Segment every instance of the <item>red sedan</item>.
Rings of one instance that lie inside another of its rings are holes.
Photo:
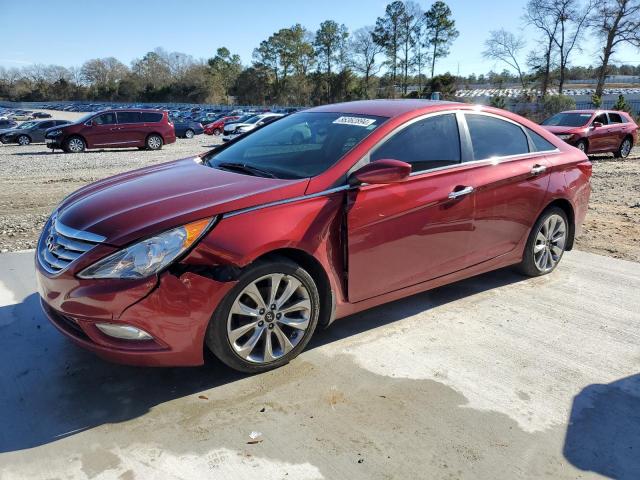
[[[455,103],[408,100],[351,102],[314,108],[286,117],[199,156],[118,175],[87,186],[66,198],[47,222],[38,245],[36,257],[37,278],[44,311],[59,330],[80,345],[112,361],[143,365],[202,365],[205,347],[230,366],[249,373],[281,366],[299,354],[317,328],[364,309],[488,271],[516,264],[525,275],[537,276],[553,272],[565,251],[570,249],[586,213],[590,190],[591,165],[585,155],[527,119],[501,110]]]
[[[619,111],[591,110],[563,111],[541,122],[543,127],[563,140],[588,154],[601,153],[613,153],[616,158],[627,158],[638,138],[638,126],[628,113]]]
[[[239,119],[239,116],[226,116],[212,123],[205,125],[204,129],[204,133],[208,135],[215,135],[217,136],[222,134],[224,126],[227,122],[231,122]]]

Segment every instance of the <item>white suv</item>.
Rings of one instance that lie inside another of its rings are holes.
[[[229,123],[224,126],[224,135],[222,140],[225,142],[230,140],[236,137],[284,116],[284,114],[276,113],[265,113],[256,115],[240,123]]]

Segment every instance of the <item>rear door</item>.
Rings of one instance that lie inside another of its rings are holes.
[[[146,138],[144,126],[140,112],[124,111],[118,111],[116,113],[118,128],[118,137],[119,143],[123,146],[143,146],[145,138]]]
[[[550,177],[549,163],[544,156],[556,147],[537,134],[507,119],[490,113],[464,113],[468,130],[472,159],[469,182],[474,189],[475,205],[474,223],[470,260],[474,265],[511,252],[532,227],[546,195]],[[536,147],[536,140],[540,146]]]
[[[458,117],[455,113],[439,113],[410,122],[392,134],[370,152],[369,161],[389,158],[404,161],[412,165],[413,172],[409,179],[401,183],[382,185],[362,185],[348,193],[347,220],[348,242],[348,285],[349,301],[355,302],[420,283],[468,267],[469,241],[473,225],[473,196],[463,192],[468,183],[468,175],[461,161],[464,154],[460,141]],[[450,198],[451,192],[458,192],[456,198]]]
[[[589,144],[589,152],[594,152],[606,150],[611,146],[611,132],[608,123],[608,118],[606,113],[601,113],[594,118],[591,125],[591,131],[588,138]],[[603,125],[598,127],[594,125],[597,121]]]
[[[38,124],[37,128],[32,131],[32,142],[44,142],[44,135],[46,130],[51,127],[55,126],[55,121],[43,121]]]
[[[621,145],[623,140],[627,134],[625,127],[625,123],[623,118],[621,114],[616,112],[608,112],[607,114],[609,123],[610,133],[610,141],[609,148],[612,150],[617,150]]]

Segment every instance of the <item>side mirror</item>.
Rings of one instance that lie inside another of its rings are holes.
[[[599,122],[593,122],[592,126],[594,127],[592,128],[598,128],[603,127],[603,123]]]
[[[94,124],[93,120],[89,120],[85,122],[85,125],[90,127],[94,126]]]
[[[353,173],[348,180],[350,184],[368,183],[369,184],[386,184],[402,182],[409,177],[412,168],[410,164],[398,160],[390,159],[381,159],[365,165]]]

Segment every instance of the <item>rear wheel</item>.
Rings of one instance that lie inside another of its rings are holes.
[[[522,272],[529,276],[538,276],[547,274],[554,270],[561,259],[564,253],[567,243],[569,231],[569,225],[567,217],[564,211],[557,207],[551,207],[544,212],[536,222],[530,234],[526,245],[522,262],[519,267]]]
[[[581,140],[576,144],[576,148],[577,148],[586,154],[588,150],[588,145],[586,140]]]
[[[256,373],[282,366],[297,356],[304,348],[310,339],[318,323],[320,299],[317,287],[312,277],[297,264],[285,258],[260,261],[243,273],[235,286],[222,301],[214,313],[207,332],[206,343],[218,358],[232,368],[243,372]]]
[[[147,149],[152,150],[158,150],[162,148],[163,142],[162,138],[158,135],[156,134],[152,134],[147,137],[146,141],[146,145]]]
[[[189,139],[193,138],[195,134],[193,130],[189,129],[187,131],[186,129],[185,136],[188,140]]]
[[[84,140],[80,137],[75,136],[69,138],[64,142],[63,147],[64,151],[68,153],[80,153],[84,151],[86,147]]]
[[[632,149],[632,140],[628,137],[624,139],[619,148],[613,155],[617,158],[627,158],[629,155]]]
[[[20,135],[17,139],[17,143],[22,146],[25,146],[30,144],[31,142],[31,138],[26,135]]]
[[[214,135],[219,136],[222,132],[220,128],[215,128],[213,131],[213,133]]]

